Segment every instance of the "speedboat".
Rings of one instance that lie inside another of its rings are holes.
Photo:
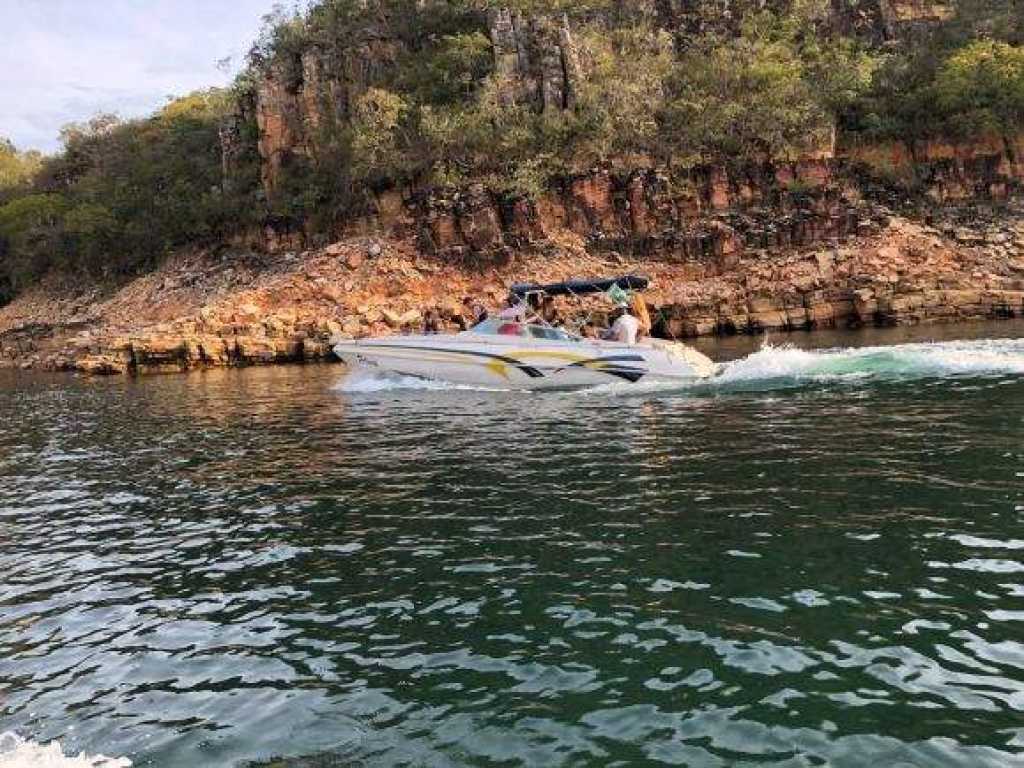
[[[585,338],[537,320],[527,321],[516,318],[492,317],[461,333],[399,336],[338,342],[333,351],[353,370],[385,373],[480,387],[529,390],[573,390],[619,381],[633,384],[643,381],[684,383],[713,376],[717,366],[706,356],[685,345],[657,340],[647,340],[634,344]],[[644,278],[627,277],[612,280],[578,281],[548,285],[515,285],[511,296],[523,299],[534,296],[580,295],[647,284]]]

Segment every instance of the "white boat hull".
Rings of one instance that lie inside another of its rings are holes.
[[[341,342],[333,350],[353,370],[373,371],[486,388],[528,390],[559,390],[587,388],[615,382],[668,381],[684,383],[714,375],[716,365],[705,356],[684,345],[659,343],[631,345],[587,340],[568,342],[467,333],[452,335],[405,336]]]

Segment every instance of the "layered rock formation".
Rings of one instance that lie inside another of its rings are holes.
[[[344,46],[326,51],[318,47],[312,47],[290,57],[261,66],[256,84],[253,105],[258,131],[258,146],[264,191],[270,196],[275,192],[283,167],[298,160],[317,160],[326,136],[349,122],[355,100],[394,65],[405,45],[390,33],[387,19],[383,16],[347,34]]]
[[[1013,136],[991,135],[965,142],[934,140],[911,142],[894,142],[849,146],[843,152],[843,160],[849,169],[866,172],[868,181],[888,183],[893,188],[911,189],[939,204],[972,200],[1004,200],[1024,187],[1024,132]]]
[[[328,50],[316,46],[260,67],[252,105],[259,133],[258,142],[263,187],[266,195],[274,195],[285,165],[302,160],[317,161],[326,137],[349,126],[354,102],[373,85],[384,81],[408,46],[393,33],[393,26],[382,9],[375,20],[348,32],[345,42]],[[507,101],[531,106],[540,111],[571,109],[582,72],[568,19],[498,8],[488,15],[488,33],[493,46],[494,72],[503,85],[503,96]]]
[[[1024,186],[1024,134],[1014,137],[994,137],[963,144],[937,142],[841,147],[835,156],[826,151],[790,163],[771,163],[739,169],[701,168],[676,178],[652,168],[623,174],[600,169],[568,179],[537,203],[494,195],[480,186],[459,190],[429,190],[408,198],[406,224],[416,229],[423,250],[458,261],[484,263],[505,258],[511,249],[544,248],[554,233],[568,230],[583,238],[591,249],[631,254],[648,259],[683,262],[712,257],[728,269],[743,252],[804,246],[876,231],[885,216],[879,202],[891,207],[923,197],[944,205],[972,200],[1003,202]]]
[[[344,36],[327,44],[311,43],[309,47],[255,65],[256,81],[252,107],[258,127],[263,183],[268,195],[276,188],[282,167],[295,158],[315,159],[326,134],[348,125],[355,100],[371,86],[384,82],[410,46],[396,31],[399,27],[386,4],[367,6],[376,10],[365,14],[356,26],[346,28]],[[539,112],[572,108],[581,81],[586,77],[567,15],[522,11],[500,6],[487,13],[486,32],[492,43],[495,75],[505,86],[505,98],[534,106]],[[953,17],[955,0],[832,0],[830,15],[831,25],[862,38],[889,41]],[[703,34],[716,27],[734,28],[747,12],[790,5],[789,0],[718,0],[709,3],[690,0],[643,0],[629,5],[628,14],[646,16],[656,25],[685,37]]]
[[[895,37],[904,32],[906,26],[911,25],[919,28],[924,25],[932,24],[952,18],[955,12],[955,3],[950,0],[878,0],[879,11],[889,37]]]
[[[45,283],[0,311],[0,365],[105,373],[170,371],[201,367],[330,359],[331,339],[417,330],[426,312],[436,310],[451,329],[458,327],[462,296],[473,295],[496,308],[512,282],[522,280],[555,281],[579,276],[632,272],[650,275],[655,284],[647,296],[657,335],[674,338],[713,334],[754,333],[1024,316],[1024,210],[1004,211],[983,227],[965,228],[953,222],[930,227],[895,217],[828,246],[771,251],[738,249],[728,260],[711,253],[680,261],[595,251],[571,228],[553,233],[544,252],[513,251],[504,264],[470,265],[425,254],[411,238],[350,239],[321,250],[272,256],[235,254],[228,262],[201,253],[183,256],[109,294]],[[570,301],[562,309],[569,316],[586,311]]]
[[[706,166],[675,178],[640,161],[632,170],[597,169],[555,182],[550,193],[535,203],[502,197],[478,185],[460,189],[406,188],[376,198],[376,213],[352,227],[394,234],[417,233],[419,246],[429,253],[467,263],[498,263],[514,249],[547,247],[553,232],[569,230],[583,237],[592,248],[678,262],[714,254],[727,266],[742,250],[800,246],[870,231],[878,225],[874,200],[891,207],[914,195],[940,203],[973,199],[1005,199],[1024,182],[1024,137],[993,137],[963,145],[932,143],[834,147],[828,142],[795,161],[734,168]],[[354,101],[371,86],[383,80],[408,48],[382,11],[329,50],[315,46],[260,68],[253,107],[258,127],[263,187],[273,197],[288,163],[319,162],[325,135],[349,125]],[[544,112],[570,109],[584,76],[569,20],[564,16],[530,14],[499,8],[488,13],[487,27],[503,98]],[[833,22],[863,36],[891,39],[950,17],[955,6],[948,0],[837,0],[831,5]],[[744,9],[774,6],[766,0],[695,3],[688,0],[644,0],[629,10],[646,14],[666,28],[700,33],[702,23],[740,18]],[[301,221],[282,217],[266,219],[261,241],[267,250],[302,249],[310,244]]]
[[[507,85],[504,97],[510,101],[530,104],[542,112],[558,111],[572,108],[575,103],[575,92],[583,74],[567,17],[556,18],[534,15],[528,16],[519,11],[504,8],[493,11],[490,16],[489,31],[494,51],[496,76]]]
[[[662,311],[662,336],[686,336],[950,322],[981,318],[1024,317],[1024,225],[1018,217],[1012,224],[1000,223],[985,231],[958,228],[950,223],[939,229],[895,218],[876,235],[854,238],[845,244],[772,259],[743,258],[737,271],[701,280],[699,291],[689,286]]]

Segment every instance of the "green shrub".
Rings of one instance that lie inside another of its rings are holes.
[[[1018,130],[1024,121],[1024,48],[994,41],[977,41],[962,48],[947,59],[938,71],[934,86],[936,106],[961,133],[992,131],[1004,132]]]
[[[867,84],[864,71],[870,69],[870,63],[846,45],[827,46],[813,38],[800,38],[806,31],[791,20],[764,13],[746,19],[737,37],[711,37],[683,53],[671,77],[663,131],[675,141],[677,159],[692,162],[747,161],[786,157],[799,154],[828,140],[835,123],[835,110]]]
[[[169,250],[186,244],[219,242],[252,220],[254,148],[240,154],[241,169],[231,190],[223,187],[219,129],[233,104],[226,93],[212,89],[172,101],[151,118],[125,122],[107,114],[63,130],[64,151],[57,156],[40,160],[30,186],[0,209],[0,237],[3,241],[0,262],[0,279],[16,288],[52,267],[103,274],[128,274],[153,267]]]
[[[6,191],[30,181],[40,168],[42,163],[42,155],[36,151],[19,152],[9,140],[0,137],[0,196]]]

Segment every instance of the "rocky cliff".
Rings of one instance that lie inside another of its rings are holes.
[[[634,272],[652,276],[654,288],[646,295],[657,334],[671,339],[714,334],[755,333],[1024,317],[1024,209],[1013,206],[979,225],[963,226],[952,220],[927,226],[879,211],[870,231],[857,231],[826,246],[794,247],[767,252],[738,247],[727,256],[672,260],[594,249],[575,230],[548,231],[549,243],[542,251],[513,250],[503,262],[471,265],[425,253],[411,237],[352,238],[325,248],[298,253],[231,255],[229,262],[207,253],[181,254],[153,273],[120,287],[42,284],[0,311],[0,365],[103,373],[175,371],[192,368],[330,359],[331,339],[417,330],[425,313],[435,309],[449,329],[459,327],[462,295],[474,295],[496,308],[512,282],[520,280],[556,281],[576,276]],[[569,317],[582,309],[569,301],[562,309]]]
[[[554,233],[570,231],[582,238],[591,250],[633,255],[648,261],[693,262],[728,269],[743,255],[829,242],[878,231],[887,208],[914,207],[921,198],[946,205],[971,201],[1004,202],[1024,187],[1024,135],[1013,137],[994,137],[962,144],[932,141],[919,144],[891,143],[841,147],[836,154],[826,150],[813,157],[739,168],[703,168],[675,177],[651,168],[625,173],[599,169],[567,179],[536,203],[494,195],[480,185],[460,190],[428,190],[406,198],[402,226],[416,231],[421,249],[452,260],[482,263],[505,259],[515,250],[544,248]]]
[[[394,32],[394,26],[383,12],[347,32],[346,39],[327,49],[318,45],[257,67],[252,106],[257,120],[261,175],[265,193],[272,197],[279,183],[283,167],[298,160],[316,161],[328,135],[351,126],[353,103],[371,87],[386,80],[409,45]],[[582,73],[567,16],[524,13],[501,7],[488,13],[486,28],[492,47],[494,73],[503,84],[503,100],[530,106],[541,112],[568,109],[574,105],[574,92]]]
[[[972,199],[1004,200],[1024,183],[1024,138],[993,136],[961,144],[946,142],[864,144],[825,143],[795,159],[750,165],[704,167],[673,175],[639,158],[631,165],[599,168],[554,180],[549,192],[534,202],[497,194],[478,183],[454,190],[410,184],[370,198],[370,215],[352,224],[352,230],[416,236],[423,250],[443,257],[484,263],[507,257],[509,249],[544,248],[552,231],[571,230],[597,249],[671,261],[713,258],[729,260],[740,252],[811,244],[870,231],[878,221],[873,206],[877,200],[891,207],[911,198],[943,203]],[[268,197],[274,196],[284,167],[299,162],[317,162],[325,134],[349,127],[354,100],[385,78],[409,46],[380,14],[349,33],[343,46],[312,47],[259,69],[253,107],[257,119],[263,186]],[[488,13],[485,24],[503,99],[544,112],[571,109],[585,73],[568,16],[535,14],[499,8]],[[830,23],[865,37],[893,41],[949,18],[955,7],[950,0],[833,0]],[[680,34],[704,34],[707,25],[737,20],[745,9],[774,6],[767,0],[723,0],[712,4],[677,0],[644,0],[631,9]],[[268,249],[302,249],[312,243],[300,221],[270,218],[264,227],[263,242]]]
[[[1024,316],[1024,215],[1014,197],[1024,185],[1024,134],[987,136],[969,141],[854,142],[842,135],[793,157],[668,171],[642,158],[561,176],[533,199],[497,192],[480,183],[450,189],[411,182],[369,193],[366,215],[349,220],[344,238],[328,247],[315,243],[300,220],[270,217],[261,233],[262,251],[178,254],[156,272],[120,286],[42,284],[0,311],[0,364],[102,372],[178,370],[192,367],[329,359],[332,338],[398,332],[416,327],[427,310],[437,310],[452,328],[459,322],[459,298],[473,293],[496,305],[511,282],[633,271],[655,278],[649,299],[659,335],[672,337]],[[260,67],[250,103],[221,131],[225,179],[230,184],[243,124],[251,115],[256,124],[263,192],[272,199],[291,165],[329,163],[327,136],[349,128],[358,98],[390,73],[411,43],[380,13],[347,34],[343,44],[307,47]],[[586,78],[570,18],[496,9],[485,20],[501,100],[542,113],[571,109]],[[830,23],[892,45],[949,17],[953,4],[926,0],[833,0]],[[679,0],[643,0],[629,10],[645,14],[680,36],[703,33],[707,24],[731,24],[733,6],[771,6],[769,0],[725,0],[710,4]]]

